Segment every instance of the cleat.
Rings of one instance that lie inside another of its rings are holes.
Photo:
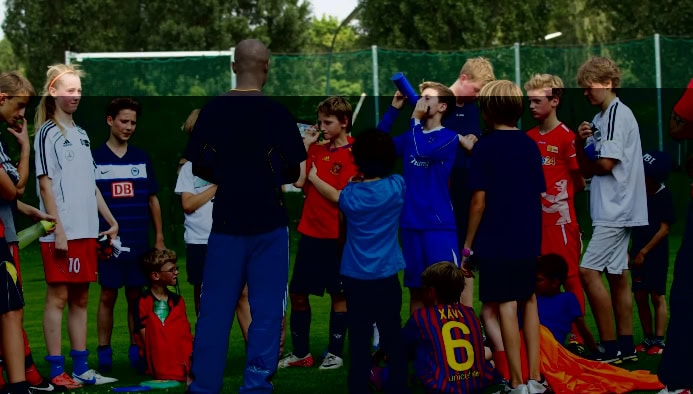
[[[301,358],[297,357],[292,353],[290,353],[280,360],[278,364],[278,368],[299,367],[312,367],[314,363],[313,356],[309,353],[305,356]]]
[[[78,382],[85,385],[99,385],[111,383],[119,381],[115,378],[103,376],[94,370],[90,369],[79,375],[73,373],[72,375],[73,379]]]
[[[649,355],[658,355],[663,353],[665,348],[665,344],[663,343],[655,343],[645,352]]]
[[[53,386],[62,386],[69,390],[72,389],[77,389],[83,387],[83,385],[79,383],[74,380],[64,372],[52,378],[50,382]]]
[[[328,352],[319,367],[320,370],[324,370],[337,369],[343,367],[343,359],[340,357]]]

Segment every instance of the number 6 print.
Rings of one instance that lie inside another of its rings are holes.
[[[464,335],[469,335],[470,331],[469,327],[461,322],[449,321],[442,326],[442,335],[446,351],[446,356],[449,367],[458,372],[465,371],[472,367],[475,359],[473,346],[468,340],[462,339],[454,339],[451,334],[453,329],[460,329]],[[458,348],[464,348],[467,354],[467,360],[462,363],[457,361],[454,350]]]

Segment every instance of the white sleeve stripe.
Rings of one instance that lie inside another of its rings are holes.
[[[607,140],[613,140],[614,136],[614,126],[615,122],[618,103],[615,103],[613,107],[611,109],[609,113],[608,126]]]

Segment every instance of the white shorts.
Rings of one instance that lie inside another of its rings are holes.
[[[624,270],[628,270],[628,250],[631,228],[625,227],[616,227],[594,226],[592,237],[582,258],[580,266],[582,268],[590,269],[602,272],[606,269],[609,274],[622,274]]]

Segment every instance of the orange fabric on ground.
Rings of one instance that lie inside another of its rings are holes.
[[[557,393],[579,393],[583,394],[624,393],[636,390],[661,390],[664,386],[655,375],[648,371],[630,371],[597,361],[587,360],[571,353],[556,341],[551,332],[545,326],[540,326],[540,370],[553,390]]]

